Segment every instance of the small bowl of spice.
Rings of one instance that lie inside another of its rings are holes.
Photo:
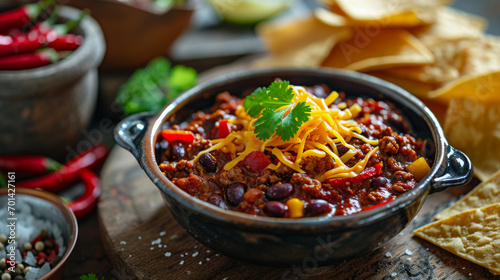
[[[53,194],[41,190],[25,189],[16,189],[12,188],[0,189],[0,267],[1,279],[9,280],[62,279],[64,271],[64,266],[76,243],[78,232],[76,217],[60,198]]]

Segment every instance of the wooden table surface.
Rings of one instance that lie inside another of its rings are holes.
[[[276,268],[255,265],[231,259],[222,255],[199,243],[182,229],[171,216],[159,195],[159,191],[140,168],[133,157],[123,149],[115,147],[101,173],[103,192],[98,208],[98,212],[80,223],[80,234],[75,251],[72,255],[67,266],[65,279],[78,279],[80,275],[91,272],[109,279],[298,279],[448,279],[452,280],[465,279],[497,279],[486,269],[456,256],[412,235],[414,229],[431,221],[433,215],[470,190],[476,182],[465,186],[451,188],[443,192],[430,195],[417,216],[404,231],[377,250],[367,255],[328,266],[316,268],[300,265],[287,268]]]

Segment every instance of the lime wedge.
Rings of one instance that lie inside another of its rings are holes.
[[[247,25],[254,24],[272,17],[275,16],[289,8],[290,0],[208,0],[222,19],[231,23]]]

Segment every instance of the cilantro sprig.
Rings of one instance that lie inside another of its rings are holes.
[[[304,102],[300,102],[296,103],[292,101],[294,96],[293,90],[290,86],[289,81],[274,81],[268,88],[262,87],[255,90],[252,94],[244,99],[243,106],[247,114],[251,117],[258,118],[254,125],[257,136],[260,140],[264,141],[268,139],[274,134],[280,136],[282,140],[286,141],[293,137],[297,132],[300,126],[310,118],[311,107]],[[290,110],[286,116],[283,116],[287,110]]]

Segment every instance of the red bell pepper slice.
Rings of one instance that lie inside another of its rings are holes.
[[[162,137],[170,143],[174,142],[175,141],[180,141],[186,143],[190,143],[194,141],[195,139],[195,135],[190,131],[178,130],[166,129],[161,132]]]
[[[231,132],[231,131],[229,123],[230,122],[226,119],[224,119],[219,121],[219,125],[218,130],[219,138],[224,138],[228,136]]]
[[[396,198],[393,196],[392,195],[389,199],[381,203],[374,205],[364,208],[361,212],[370,210],[386,204],[394,200]]]
[[[343,187],[347,182],[351,183],[360,182],[370,178],[380,173],[381,169],[383,165],[382,163],[379,163],[375,165],[375,166],[367,168],[364,170],[358,175],[354,177],[350,178],[340,178],[328,179],[327,178],[326,183],[330,184],[333,188],[339,188]]]
[[[263,152],[259,151],[255,151],[253,152],[252,152],[244,158],[242,162],[243,166],[247,167],[252,171],[256,173],[260,173],[267,168],[268,165],[272,163],[271,161]]]

